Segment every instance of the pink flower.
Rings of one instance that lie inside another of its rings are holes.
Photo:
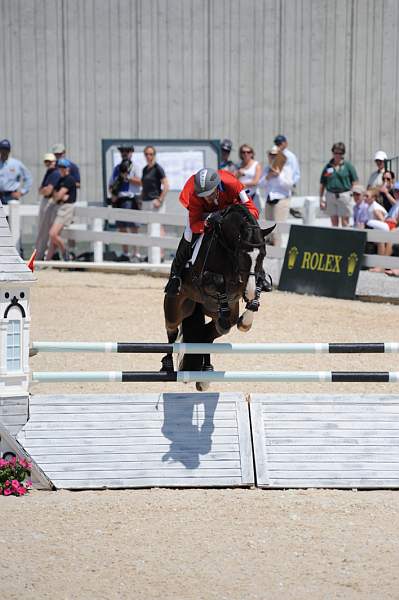
[[[24,488],[24,486],[20,486],[18,489],[18,494],[21,496],[27,493],[27,489]]]
[[[5,459],[0,458],[0,468],[2,468],[8,466],[8,461],[4,460]]]
[[[5,497],[6,496],[10,495],[12,494],[12,490],[8,488],[9,489],[4,489],[3,493]]]
[[[19,488],[20,484],[19,480],[13,479],[11,483],[11,486],[14,490]]]
[[[25,482],[25,486],[28,488],[32,487],[32,482],[31,480],[28,480]]]

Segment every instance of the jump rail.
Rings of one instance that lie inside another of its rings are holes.
[[[93,352],[116,353],[174,353],[195,354],[199,353],[208,354],[292,354],[298,353],[315,354],[369,353],[399,353],[399,343],[395,342],[361,343],[249,343],[245,344],[225,343],[208,344],[204,343],[153,343],[119,342],[32,342],[31,355],[41,352]]]
[[[360,382],[372,382],[399,383],[399,372],[378,372],[366,371],[355,372],[345,371],[341,372],[331,371],[282,371],[250,372],[218,371],[210,372],[194,371],[160,372],[101,371],[97,372],[32,372],[32,382],[124,382],[235,382]]]

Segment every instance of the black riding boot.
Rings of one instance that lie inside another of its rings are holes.
[[[171,266],[171,271],[168,283],[166,285],[164,290],[167,296],[175,296],[179,294],[182,282],[182,274],[185,266],[191,256],[192,247],[190,242],[188,242],[183,236],[177,249],[176,255]]]

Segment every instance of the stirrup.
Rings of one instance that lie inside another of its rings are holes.
[[[179,276],[174,276],[169,279],[164,289],[165,294],[169,296],[175,296],[179,294],[181,289],[182,281],[181,277]]]

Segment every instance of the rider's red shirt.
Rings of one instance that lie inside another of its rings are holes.
[[[258,210],[250,197],[245,203],[238,194],[246,188],[230,173],[223,170],[218,170],[221,180],[218,199],[212,204],[207,203],[205,199],[197,196],[194,190],[194,174],[189,178],[180,194],[179,199],[183,206],[189,210],[189,219],[191,230],[195,233],[202,233],[204,230],[204,213],[208,214],[214,212],[221,210],[232,204],[244,204],[254,217],[257,219],[259,215]]]

